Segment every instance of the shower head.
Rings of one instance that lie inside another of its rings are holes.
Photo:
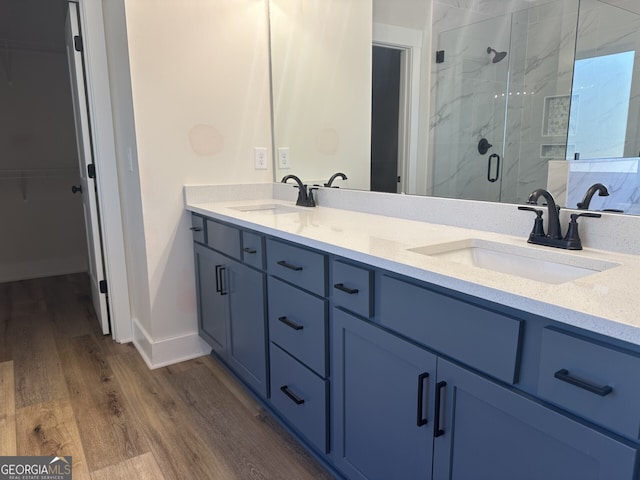
[[[504,59],[506,57],[507,53],[506,51],[502,52],[498,52],[494,49],[490,47],[487,47],[487,54],[494,53],[494,58],[492,59],[492,63],[497,63]]]

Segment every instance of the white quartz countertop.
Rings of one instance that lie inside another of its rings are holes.
[[[186,204],[187,210],[261,232],[410,277],[619,339],[640,345],[640,256],[590,249],[569,251],[527,244],[527,239],[508,235],[319,206],[314,208],[296,207],[292,203],[269,199]],[[561,255],[564,259],[597,263],[611,262],[619,265],[575,280],[557,284],[550,284],[413,252],[409,249],[471,238],[510,246],[535,249],[551,257]],[[248,211],[242,211],[237,208],[275,204],[287,206],[286,212],[272,209]]]

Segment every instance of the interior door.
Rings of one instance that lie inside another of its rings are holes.
[[[93,160],[86,92],[84,77],[82,52],[76,49],[76,37],[80,38],[78,15],[78,7],[76,3],[69,3],[65,29],[67,54],[73,103],[81,185],[81,191],[88,247],[88,259],[92,298],[94,306],[103,334],[110,334],[110,329],[106,293],[101,293],[101,283],[105,277],[104,273],[103,256],[95,178],[90,178],[88,174],[88,167],[93,164]]]

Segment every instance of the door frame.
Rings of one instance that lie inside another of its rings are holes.
[[[117,170],[117,164],[107,60],[102,2],[94,0],[77,0],[79,15],[80,29],[83,41],[86,86],[97,187],[98,202],[100,206],[100,218],[104,255],[105,278],[107,282],[108,294],[107,299],[111,321],[113,340],[122,343],[132,341],[133,337],[123,229]]]
[[[399,187],[400,193],[417,193],[419,117],[422,34],[421,31],[385,24],[373,23],[373,45],[401,50],[401,82],[398,142],[398,175],[402,178]]]

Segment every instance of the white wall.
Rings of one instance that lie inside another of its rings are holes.
[[[271,182],[273,173],[271,169],[258,171],[253,168],[253,147],[271,147],[268,43],[266,6],[264,0],[193,0],[177,2],[170,0],[124,0],[130,69],[134,125],[127,110],[125,78],[111,72],[114,105],[117,141],[125,223],[129,278],[136,283],[132,288],[138,347],[144,350],[148,362],[157,365],[169,360],[157,357],[154,350],[164,350],[173,340],[177,344],[197,333],[197,319],[190,217],[185,211],[182,193],[184,184]],[[110,67],[124,73],[126,65],[113,57],[123,48],[111,37]],[[104,6],[105,15],[114,20],[119,15],[118,6]],[[128,147],[133,151],[133,172],[128,171]],[[108,36],[118,35],[113,26]],[[130,129],[135,127],[135,143]]]
[[[1,62],[0,73],[0,185],[0,220],[3,226],[3,233],[0,237],[0,282],[77,272],[86,270],[86,244],[81,197],[71,193],[71,185],[79,183],[77,156],[66,56],[62,53],[46,53],[34,51],[12,50],[7,62]]]

